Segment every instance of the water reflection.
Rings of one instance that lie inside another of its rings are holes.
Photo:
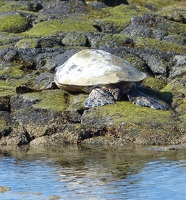
[[[186,181],[186,156],[184,150],[167,151],[147,150],[147,148],[132,146],[124,148],[112,148],[79,146],[67,146],[54,149],[44,148],[41,149],[25,146],[26,147],[9,149],[5,148],[0,150],[0,186],[5,186],[11,188],[11,191],[4,193],[0,193],[0,199],[20,199],[24,198],[29,199],[47,199],[58,196],[61,199],[154,199],[183,199],[186,195]]]

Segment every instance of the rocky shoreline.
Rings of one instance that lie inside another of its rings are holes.
[[[59,1],[55,0],[49,1],[18,1],[1,1],[0,6],[0,146],[22,145],[47,146],[85,143],[123,146],[130,143],[148,145],[184,145],[186,141],[186,13],[186,1],[174,1],[168,5],[155,0],[150,4],[139,0],[137,4],[133,0],[123,1],[87,1],[79,0]],[[148,78],[143,81],[143,92],[156,98],[165,103],[170,110],[162,111],[134,105],[125,98],[114,105],[108,105],[101,107],[85,109],[82,104],[88,94],[72,93],[58,89],[37,91],[39,89],[45,89],[53,79],[53,75],[56,67],[62,64],[75,53],[86,48],[100,49],[110,52],[128,61],[141,71],[148,73]],[[18,94],[19,86],[32,88],[34,90]]]

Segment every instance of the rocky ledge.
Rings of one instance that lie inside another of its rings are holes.
[[[48,1],[27,1],[19,0],[17,1],[1,1],[0,6],[0,145],[23,145],[27,144],[34,145],[61,145],[75,143],[108,144],[125,145],[131,143],[138,144],[173,145],[186,143],[186,13],[186,1],[172,1],[167,4],[154,0],[150,3],[130,0],[124,1],[115,0],[89,1],[78,0],[60,1],[56,0]],[[82,104],[88,94],[80,93],[70,93],[59,89],[38,91],[36,89],[44,89],[53,79],[53,75],[56,67],[62,64],[75,53],[86,48],[101,49],[112,53],[128,61],[140,70],[148,74],[148,78],[143,81],[144,92],[166,103],[169,109],[166,111],[156,110],[144,107],[139,107],[131,103],[125,98],[114,105],[85,109]],[[26,86],[34,89],[18,95],[15,90],[20,86]]]

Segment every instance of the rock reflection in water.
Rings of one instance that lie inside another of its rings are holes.
[[[172,196],[168,199],[179,199],[186,194],[184,188],[186,185],[183,181],[186,177],[186,157],[184,151],[168,151],[146,150],[142,148],[132,146],[124,148],[112,148],[79,146],[69,146],[52,149],[42,148],[42,149],[26,146],[24,147],[11,149],[1,148],[0,153],[0,166],[1,170],[0,175],[0,186],[10,187],[11,191],[0,194],[0,199],[18,199],[22,198],[31,199],[47,199],[53,195],[63,199],[134,199],[167,199],[170,193]]]

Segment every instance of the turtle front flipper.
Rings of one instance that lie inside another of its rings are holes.
[[[103,106],[107,104],[114,104],[115,102],[114,98],[111,93],[101,88],[96,88],[94,89],[93,89],[89,95],[89,97],[85,100],[84,105],[86,107],[90,107]]]
[[[129,99],[129,101],[130,101],[140,106],[144,106],[153,108],[154,109],[167,110],[167,107],[161,103],[157,100],[141,92],[136,89],[133,88],[127,95]]]

